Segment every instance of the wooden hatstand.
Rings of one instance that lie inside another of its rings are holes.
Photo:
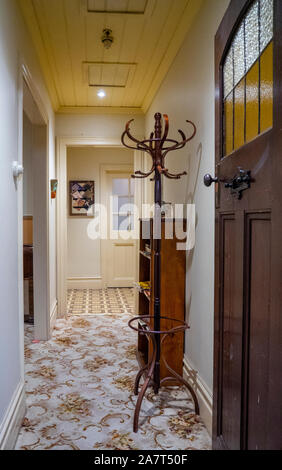
[[[153,321],[154,327],[152,330],[149,325],[151,318],[150,316],[136,317],[129,321],[129,326],[133,329],[145,335],[152,341],[153,347],[153,353],[147,365],[137,373],[135,385],[135,394],[138,395],[139,383],[141,378],[144,374],[145,379],[137,399],[134,418],[134,432],[138,432],[138,425],[140,409],[144,395],[148,387],[152,384],[155,394],[158,394],[161,384],[164,380],[160,381],[160,363],[161,359],[165,362],[167,367],[171,374],[171,377],[166,377],[165,380],[171,380],[182,383],[189,389],[195,404],[195,412],[199,414],[199,408],[197,398],[192,387],[180,376],[169,367],[164,357],[161,357],[162,353],[162,344],[168,336],[182,332],[188,328],[187,322],[177,322],[176,326],[168,331],[161,331],[161,310],[160,304],[161,284],[161,217],[162,195],[162,175],[170,179],[179,179],[188,173],[171,174],[166,168],[164,164],[166,155],[171,151],[178,150],[184,147],[186,143],[193,139],[196,133],[196,126],[190,121],[186,121],[193,126],[193,134],[187,139],[183,131],[179,130],[182,140],[179,142],[173,139],[168,139],[169,123],[168,117],[165,113],[163,116],[165,123],[164,133],[162,133],[162,116],[159,112],[154,115],[155,121],[155,126],[154,131],[150,135],[150,139],[140,141],[134,138],[130,132],[130,124],[133,120],[128,122],[121,138],[123,145],[128,148],[145,152],[150,154],[153,162],[151,170],[147,173],[136,171],[132,178],[146,178],[153,175],[151,179],[155,182],[154,198],[155,206],[153,222],[154,264],[154,314]],[[133,326],[134,322],[143,319],[149,326],[144,330]],[[136,146],[125,143],[126,135]],[[171,319],[174,323],[177,320]]]

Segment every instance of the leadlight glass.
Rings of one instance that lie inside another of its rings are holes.
[[[259,56],[259,16],[258,11],[259,3],[260,2],[256,1],[250,10],[246,17],[245,22],[245,36],[246,66],[246,70],[249,70]]]
[[[229,53],[226,58],[224,68],[224,98],[226,98],[232,90],[234,86],[233,79],[233,49],[231,48]]]
[[[245,139],[247,143],[256,137],[258,133],[259,105],[259,65],[257,61],[247,74],[246,79],[246,134]]]
[[[254,138],[272,125],[273,97],[273,56],[272,52],[273,26],[273,0],[255,0],[247,12],[236,32],[223,66],[224,126],[224,155],[227,155]]]
[[[244,91],[245,85],[244,80],[241,80],[235,88],[234,99],[234,148],[238,148],[244,144],[244,126],[241,125],[242,121],[244,124],[244,112],[245,102]]]
[[[260,2],[261,4],[260,9],[261,7],[260,18],[260,51],[262,52],[263,50],[271,40],[273,36],[273,0],[264,0]]]
[[[262,132],[273,126],[272,125],[273,117],[273,42],[270,42],[268,46],[265,49],[261,56],[260,63],[260,128],[261,132]]]
[[[245,64],[244,41],[244,22],[240,27],[236,35],[235,36],[233,43],[234,65],[234,85],[235,85],[240,82],[245,73]]]

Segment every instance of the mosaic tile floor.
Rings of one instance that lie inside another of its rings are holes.
[[[134,379],[138,368],[135,355],[136,335],[128,326],[129,314],[119,314],[113,315],[73,316],[57,320],[52,339],[46,342],[33,343],[33,326],[26,324],[25,353],[27,411],[16,445],[16,450],[87,450],[100,449],[129,450],[133,449],[148,450],[154,449],[181,450],[210,449],[210,438],[201,420],[194,414],[192,401],[183,388],[162,388],[158,397],[149,389],[144,400],[140,417],[140,429],[136,435],[132,430],[134,409],[136,401],[133,391]]]
[[[67,306],[68,310],[68,314],[73,315],[112,314],[121,314],[125,313],[134,314],[134,288],[109,288],[107,289],[86,289],[82,290],[72,289],[68,291],[68,301]]]

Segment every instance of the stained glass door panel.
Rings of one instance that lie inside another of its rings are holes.
[[[272,127],[273,121],[273,0],[256,0],[252,4],[240,24],[235,34],[225,59],[223,67],[223,147],[222,156],[228,155],[253,139],[263,132]]]

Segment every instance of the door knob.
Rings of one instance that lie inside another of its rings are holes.
[[[212,183],[216,183],[218,182],[218,178],[217,177],[215,178],[211,178],[213,177],[209,174],[206,174],[204,177],[204,182],[205,186],[210,187]]]

